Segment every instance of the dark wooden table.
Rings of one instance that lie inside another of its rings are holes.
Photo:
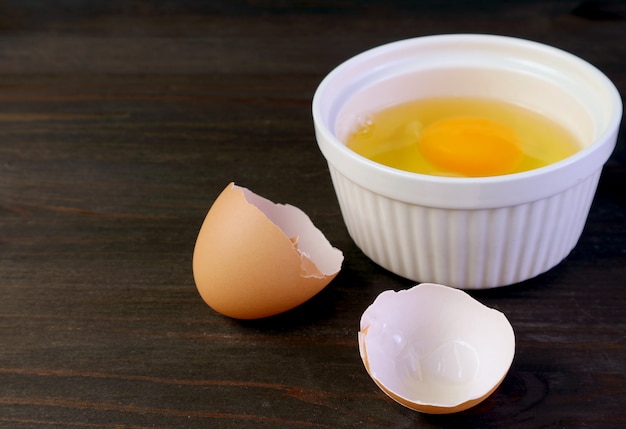
[[[410,411],[387,398],[370,380],[359,357],[356,335],[361,313],[381,291],[414,285],[376,266],[351,242],[341,218],[325,163],[314,141],[310,104],[316,85],[332,67],[360,51],[393,40],[436,33],[469,32],[506,34],[542,41],[573,52],[600,67],[626,94],[626,6],[618,1],[466,1],[453,8],[440,1],[173,1],[5,1],[0,2],[0,428],[439,428],[626,428],[626,294],[625,155],[624,132],[604,171],[583,237],[567,259],[551,271],[522,284],[471,294],[508,315],[517,335],[517,353],[510,372],[496,393],[476,408],[450,416],[429,416]],[[191,258],[196,236],[211,202],[231,180],[277,202],[291,203],[303,209],[346,257],[342,273],[318,296],[291,312],[261,321],[239,322],[214,313],[199,297],[192,279]]]

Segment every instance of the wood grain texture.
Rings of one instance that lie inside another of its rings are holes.
[[[623,133],[605,169],[583,237],[565,261],[546,274],[512,287],[472,293],[481,302],[504,311],[515,329],[518,350],[510,372],[498,390],[480,406],[452,416],[428,416],[405,409],[387,398],[372,382],[360,361],[356,337],[360,315],[381,290],[405,288],[414,284],[378,268],[352,243],[343,224],[325,163],[315,144],[309,104],[317,84],[334,65],[365,49],[400,38],[447,32],[488,32],[529,38],[564,48],[594,63],[626,92],[626,23],[620,2],[543,1],[469,2],[454,8],[437,1],[165,1],[12,1],[0,2],[0,427],[12,428],[484,428],[621,428],[626,426],[626,198],[623,193],[626,164]],[[201,301],[192,280],[191,257],[197,232],[214,198],[231,180],[275,201],[293,204],[305,211],[346,258],[341,274],[317,297],[290,312],[267,320],[240,322],[217,315]]]

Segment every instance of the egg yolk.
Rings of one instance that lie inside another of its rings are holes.
[[[472,177],[498,175],[510,173],[523,154],[520,148],[519,139],[515,132],[510,128],[498,122],[485,118],[465,116],[442,119],[433,123],[425,128],[421,133],[418,145],[425,159],[438,168],[462,175]]]

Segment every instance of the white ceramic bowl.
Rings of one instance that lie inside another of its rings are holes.
[[[415,281],[439,283],[463,289],[489,288],[517,283],[549,270],[563,260],[575,246],[583,230],[603,165],[614,149],[622,113],[622,104],[618,91],[608,78],[588,62],[561,50],[531,41],[493,35],[439,35],[410,39],[381,46],[357,55],[337,67],[321,82],[314,96],[312,109],[317,141],[328,165],[343,217],[349,233],[359,248],[375,262],[392,272]],[[482,178],[449,178],[405,172],[370,161],[347,148],[343,142],[357,121],[371,113],[392,104],[435,96],[460,96],[493,98],[519,104],[549,116],[569,129],[585,145],[581,151],[561,161],[542,168],[520,173]]]

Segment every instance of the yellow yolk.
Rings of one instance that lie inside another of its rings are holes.
[[[512,129],[498,122],[485,118],[466,116],[443,119],[433,123],[425,128],[420,135],[418,145],[425,159],[438,168],[471,177],[509,174],[522,157],[523,153],[520,148],[519,138]]]

